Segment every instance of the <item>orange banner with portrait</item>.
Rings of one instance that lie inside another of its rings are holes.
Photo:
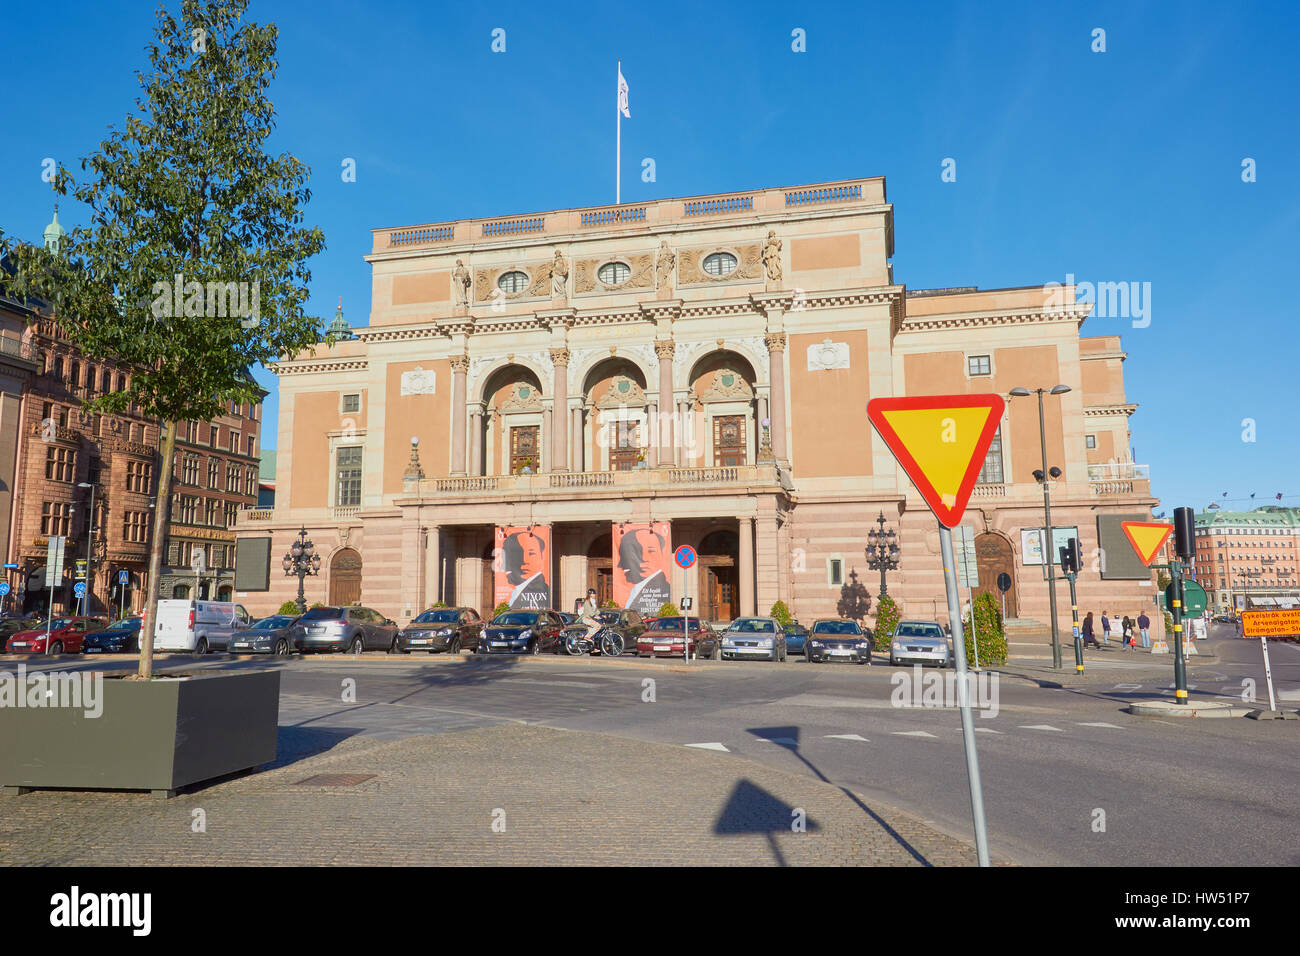
[[[669,522],[615,524],[612,529],[613,587],[613,600],[621,607],[634,609],[644,616],[657,616],[661,605],[671,600],[671,576],[672,558],[671,527]]]
[[[551,608],[551,528],[548,524],[524,527],[499,527],[495,528],[494,571],[494,596],[496,607],[505,602],[513,609],[533,610]]]

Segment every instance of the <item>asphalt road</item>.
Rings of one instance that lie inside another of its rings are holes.
[[[632,737],[713,751],[717,760],[750,759],[845,786],[877,802],[912,812],[939,829],[970,841],[972,825],[959,715],[953,708],[896,705],[902,680],[911,689],[913,673],[878,663],[870,667],[835,665],[703,662],[684,674],[664,663],[603,662],[598,659],[484,659],[367,654],[361,661],[341,656],[279,662],[208,658],[202,667],[282,667],[281,723],[340,730],[386,739],[514,722]],[[1297,768],[1300,764],[1300,721],[1138,718],[1123,712],[1127,702],[1172,694],[1172,658],[1115,650],[1091,656],[1086,680],[1046,674],[1044,664],[1013,661],[1006,670],[1033,678],[1003,676],[996,686],[997,715],[974,717],[992,851],[1017,862],[1056,865],[1296,865],[1300,858],[1295,842]],[[1192,699],[1240,699],[1248,679],[1267,707],[1260,645],[1217,628],[1198,648],[1219,658],[1214,662],[1191,661]],[[1283,706],[1300,707],[1300,645],[1270,642],[1273,676]],[[194,659],[170,658],[159,662],[165,669],[195,667]],[[30,666],[70,667],[65,660],[33,659]],[[129,669],[130,662],[101,660],[99,666]],[[1038,686],[1055,678],[1065,687]]]

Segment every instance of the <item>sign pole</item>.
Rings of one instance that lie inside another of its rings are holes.
[[[978,863],[982,867],[989,867],[986,827],[979,767],[974,737],[969,695],[968,675],[951,529],[941,523],[939,530],[949,616],[951,621],[957,670],[956,681],[963,734]]]
[[[1182,614],[1184,589],[1180,561],[1174,560],[1171,564],[1173,594],[1172,611],[1175,648],[1174,668],[1175,674],[1175,696],[1177,704],[1184,705],[1188,703],[1185,662],[1183,654],[1183,635]]]
[[[1070,572],[1067,576],[1069,584],[1072,609],[1072,632],[1076,661],[1076,671],[1079,675],[1084,673],[1084,665],[1080,623],[1079,619],[1076,590],[1076,582],[1077,574]]]
[[[1277,708],[1271,672],[1271,667],[1267,643],[1267,636],[1261,633],[1260,637],[1265,667],[1266,682],[1268,688],[1270,707],[1270,711],[1277,712]]]
[[[975,622],[975,597],[968,577],[968,592],[970,599],[970,604],[972,620],[971,622],[972,640],[972,648],[974,656],[974,666],[978,671],[979,667],[977,630]]]

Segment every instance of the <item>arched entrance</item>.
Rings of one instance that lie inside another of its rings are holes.
[[[704,536],[697,550],[702,584],[701,611],[705,619],[713,621],[730,621],[739,614],[738,562],[739,542],[737,533],[727,530],[716,530]]]
[[[1009,541],[995,532],[976,535],[975,542],[978,576],[978,584],[975,590],[977,595],[987,593],[992,595],[1000,608],[1002,604],[1002,593],[997,587],[997,580],[1000,574],[1005,573],[1011,578],[1011,587],[1005,594],[1005,618],[1018,618],[1018,596],[1014,563],[1014,552]]]
[[[587,550],[587,588],[595,589],[597,605],[602,607],[608,601],[612,601],[613,573],[612,544],[612,533],[607,532],[597,536]]]
[[[352,548],[343,548],[333,556],[330,567],[329,604],[334,605],[349,605],[359,603],[361,592],[361,581],[362,559],[360,553]]]

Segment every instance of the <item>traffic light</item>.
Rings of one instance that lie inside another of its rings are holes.
[[[1194,512],[1192,508],[1182,507],[1174,509],[1174,535],[1175,551],[1178,557],[1185,561],[1190,561],[1194,553]]]
[[[1077,538],[1070,538],[1067,543],[1059,548],[1061,568],[1064,572],[1078,574],[1080,565],[1079,550],[1079,543]]]

